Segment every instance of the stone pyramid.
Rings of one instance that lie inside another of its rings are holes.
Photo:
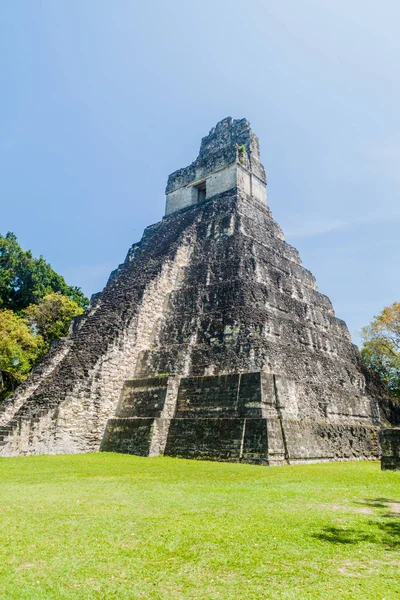
[[[313,275],[303,267],[298,252],[286,242],[266,203],[266,176],[260,160],[258,140],[247,121],[228,118],[218,123],[202,141],[199,156],[189,167],[174,172],[168,179],[165,218],[145,230],[142,240],[131,247],[124,263],[113,272],[103,292],[94,296],[87,314],[75,320],[69,336],[55,347],[21,387],[0,409],[0,454],[78,453],[104,450],[144,455],[163,455],[274,464],[366,458],[378,456],[377,429],[381,421],[379,390],[366,382],[357,348],[352,343],[346,324],[335,316],[330,300],[318,291]]]

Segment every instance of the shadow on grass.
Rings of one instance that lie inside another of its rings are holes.
[[[361,502],[356,502],[356,504],[378,509],[389,508],[391,512],[378,516],[376,520],[370,519],[361,524],[359,528],[341,527],[334,527],[334,526],[322,528],[319,532],[313,535],[313,537],[327,543],[339,545],[351,545],[364,543],[381,545],[387,549],[394,550],[400,549],[400,501],[386,498],[378,498],[374,499],[366,499]]]
[[[388,509],[390,511],[380,517],[389,517],[400,518],[400,500],[391,499],[387,498],[376,498],[374,499],[364,499],[363,501],[355,502],[355,504],[364,506],[372,508],[384,509]]]

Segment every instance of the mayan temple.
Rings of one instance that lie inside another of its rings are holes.
[[[330,300],[318,291],[313,275],[303,267],[298,252],[287,244],[267,205],[265,172],[260,160],[258,140],[247,121],[228,118],[218,123],[202,141],[199,156],[192,164],[169,175],[166,193],[166,217],[146,229],[141,241],[131,247],[124,262],[111,275],[104,290],[93,297],[88,312],[73,322],[69,336],[53,347],[46,358],[0,409],[0,456],[49,453],[80,453],[104,450],[148,456],[162,455],[274,464],[378,457],[378,431],[382,417],[380,388],[365,378],[357,348],[352,344],[346,324],[335,316]]]

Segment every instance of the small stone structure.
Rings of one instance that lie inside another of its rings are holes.
[[[303,267],[297,250],[285,242],[284,236],[266,204],[266,177],[260,158],[258,141],[247,120],[221,120],[202,141],[199,156],[191,165],[172,174],[168,179],[165,218],[146,229],[142,240],[131,247],[124,263],[113,272],[103,292],[93,297],[88,312],[76,320],[69,336],[56,347],[0,409],[0,455],[91,452],[99,449],[143,455],[163,455],[275,464],[379,457],[378,427],[387,421],[385,390],[367,376],[344,322],[336,318],[330,300],[318,291],[313,275]]]
[[[198,158],[189,166],[175,172],[169,176],[166,191],[166,216],[176,211],[199,203],[233,189],[250,197],[265,207],[266,203],[266,177],[264,168],[260,161],[259,143],[257,137],[250,131],[247,120],[234,121],[233,127],[231,119],[224,119],[202,141]]]
[[[381,459],[381,464],[382,470],[400,470],[400,428],[385,428],[380,431],[380,441],[382,454]]]

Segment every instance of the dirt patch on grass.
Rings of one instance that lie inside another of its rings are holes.
[[[366,514],[370,515],[375,513],[372,507],[366,506],[360,506],[356,507],[345,504],[339,505],[341,504],[330,504],[319,504],[318,507],[319,509],[324,510],[339,511],[351,513],[357,513]]]
[[[366,514],[370,515],[375,513],[374,512],[372,508],[368,507],[351,507],[350,509],[351,511],[357,513]]]

